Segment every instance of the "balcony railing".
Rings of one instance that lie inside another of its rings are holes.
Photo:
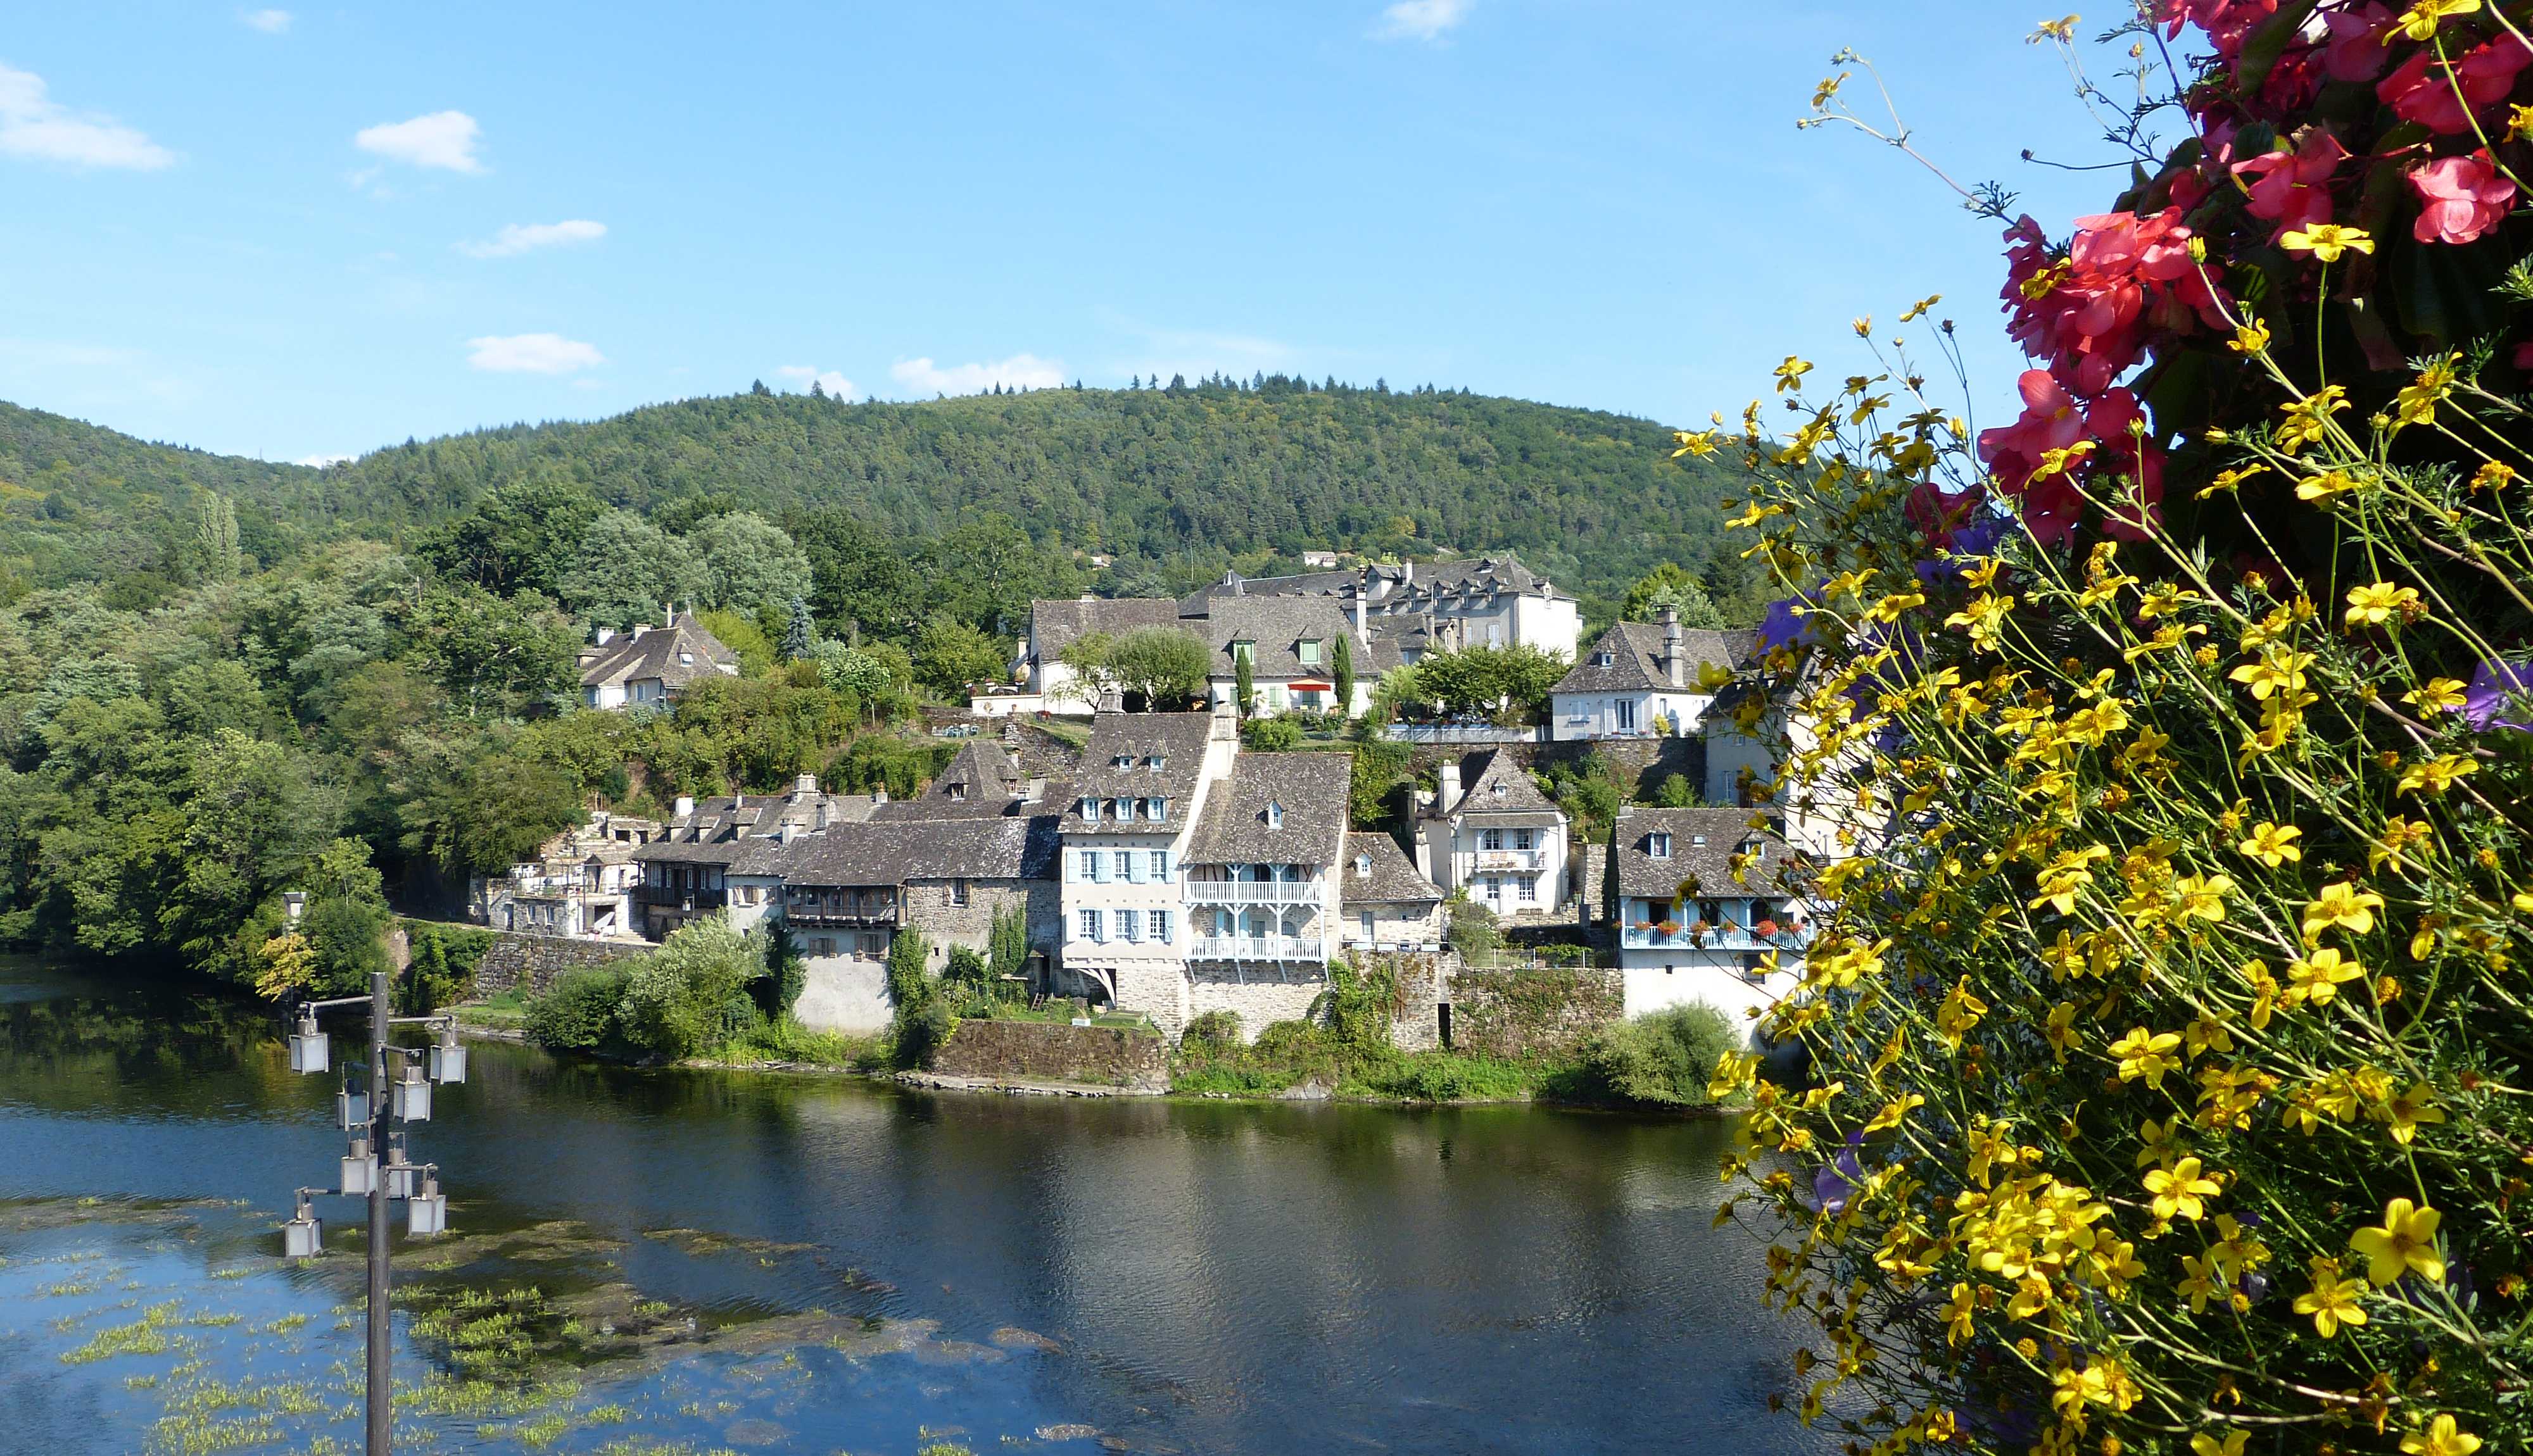
[[[719,909],[727,903],[727,891],[722,889],[685,888],[646,884],[636,889],[635,898],[641,904],[674,907],[691,907],[697,910]]]
[[[792,924],[808,927],[864,927],[893,926],[896,920],[894,908],[887,906],[853,908],[807,904],[788,904],[783,907],[784,918]]]
[[[1321,883],[1313,881],[1259,882],[1190,880],[1183,883],[1184,900],[1192,903],[1235,904],[1266,903],[1315,903],[1321,899]]]
[[[1505,870],[1518,871],[1538,871],[1546,867],[1548,857],[1545,850],[1482,850],[1475,852],[1476,869],[1481,872]]]
[[[1251,937],[1250,936],[1198,938],[1190,944],[1188,956],[1191,961],[1325,961],[1324,943],[1321,939],[1277,936]]]
[[[1667,933],[1654,924],[1634,923],[1621,927],[1621,946],[1632,949],[1671,949],[1730,952],[1752,952],[1797,950],[1810,943],[1810,928],[1780,925],[1774,934],[1762,935],[1754,928],[1725,925],[1697,931],[1685,926]]]

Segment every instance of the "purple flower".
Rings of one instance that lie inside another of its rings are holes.
[[[1820,592],[1816,589],[1769,604],[1759,630],[1758,651],[1763,655],[1778,649],[1809,644],[1816,640],[1817,628],[1808,618],[1798,613],[1797,609],[1808,609],[1818,604]]]
[[[2485,733],[2495,728],[2533,733],[2533,662],[2510,664],[2487,660],[2480,664],[2466,692],[2461,712],[2473,730]],[[2501,718],[2501,712],[2515,712],[2515,718]]]
[[[1813,1201],[1817,1210],[1834,1218],[1843,1213],[1849,1194],[1861,1182],[1861,1173],[1856,1154],[1862,1143],[1862,1133],[1856,1132],[1849,1135],[1846,1144],[1831,1163],[1817,1169],[1813,1182]]]

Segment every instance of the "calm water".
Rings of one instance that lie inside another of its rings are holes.
[[[1711,1231],[1721,1126],[1516,1109],[1430,1111],[918,1094],[858,1081],[596,1069],[478,1043],[472,1075],[413,1139],[451,1193],[451,1240],[399,1252],[399,1376],[425,1390],[400,1414],[400,1450],[912,1452],[927,1440],[1058,1452],[1606,1451],[1813,1452],[1828,1445],[1766,1408],[1795,1333],[1756,1307],[1760,1252],[1742,1233]],[[358,1449],[357,1210],[329,1199],[326,1259],[286,1264],[270,1231],[295,1185],[325,1182],[338,1154],[326,1079],[290,1076],[272,1027],[207,1001],[158,997],[15,965],[0,973],[0,1451],[62,1452]],[[521,1322],[545,1343],[468,1388],[446,1330],[413,1327],[406,1290],[429,1309],[498,1295],[533,1301]]]

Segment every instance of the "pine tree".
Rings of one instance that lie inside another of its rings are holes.
[[[1355,670],[1352,646],[1352,635],[1339,635],[1334,646],[1333,671],[1335,694],[1341,716],[1352,716],[1355,699]]]
[[[815,644],[814,622],[803,599],[795,595],[790,604],[788,625],[781,644],[781,655],[788,661],[798,661],[808,656]]]
[[[233,581],[239,575],[240,562],[239,533],[233,504],[227,496],[208,492],[200,503],[197,530],[197,551],[204,582],[214,583]]]
[[[1245,652],[1235,652],[1235,696],[1239,714],[1244,719],[1250,716],[1253,707],[1254,689],[1253,671],[1250,655]]]

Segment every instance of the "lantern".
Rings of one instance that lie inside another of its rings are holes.
[[[420,1191],[407,1199],[409,1236],[434,1236],[445,1233],[445,1197],[439,1192],[435,1176],[426,1168],[423,1173]]]
[[[379,1159],[372,1153],[367,1137],[354,1137],[348,1152],[340,1161],[340,1193],[347,1196],[366,1196],[376,1188],[380,1169]]]
[[[297,1258],[314,1257],[322,1252],[322,1225],[314,1218],[307,1194],[303,1191],[299,1195],[293,1218],[282,1226],[285,1256]]]
[[[329,1040],[320,1028],[313,1012],[303,1011],[295,1031],[289,1038],[289,1061],[292,1072],[303,1074],[321,1074],[329,1071]]]
[[[458,1042],[455,1024],[452,1020],[442,1024],[439,1041],[428,1049],[428,1073],[431,1080],[440,1083],[463,1083],[466,1079],[467,1050]]]
[[[402,1070],[401,1076],[391,1084],[392,1095],[391,1108],[396,1117],[407,1122],[428,1121],[431,1116],[433,1083],[426,1077],[422,1067],[408,1063]]]
[[[371,1121],[370,1099],[366,1091],[355,1090],[347,1087],[338,1093],[338,1123],[345,1132],[358,1132],[366,1129]]]

